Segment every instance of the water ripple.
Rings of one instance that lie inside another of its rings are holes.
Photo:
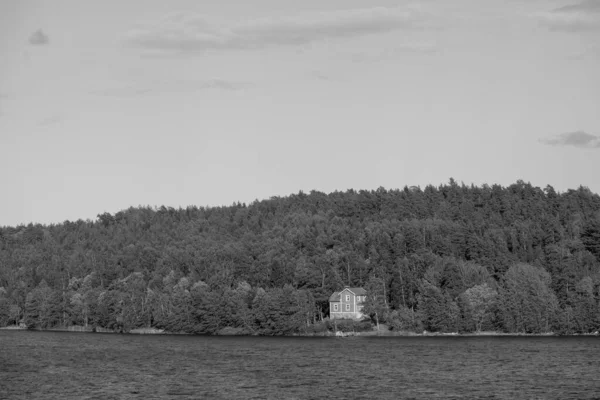
[[[461,398],[500,399],[526,398],[531,399],[600,399],[600,339],[593,337],[558,338],[554,337],[453,337],[355,338],[351,340],[328,338],[197,337],[191,336],[145,336],[52,332],[26,332],[0,331],[0,398],[15,399],[105,399],[167,398],[171,399],[317,399],[328,397],[395,399],[457,399]]]

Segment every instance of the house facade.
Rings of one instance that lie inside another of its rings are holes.
[[[353,288],[349,287],[345,287],[344,289],[338,292],[334,292],[329,298],[330,312],[330,319],[350,319],[359,320],[366,316],[362,313],[363,305],[367,293],[365,289],[358,287]]]

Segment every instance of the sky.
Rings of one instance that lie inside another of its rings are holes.
[[[451,1],[325,0],[256,0],[249,2],[226,0],[107,0],[94,2],[77,0],[4,0],[0,2],[0,226],[95,219],[99,213],[114,213],[132,206],[217,206],[317,190],[325,192],[444,184],[452,178],[461,183],[510,185],[520,179],[543,188],[550,185],[560,192],[583,185],[600,194],[600,0],[455,0]]]

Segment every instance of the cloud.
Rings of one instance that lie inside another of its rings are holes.
[[[600,0],[587,0],[582,2],[557,8],[551,11],[539,14],[537,16],[542,24],[551,30],[571,32],[576,32],[600,30]]]
[[[176,80],[160,81],[149,83],[140,83],[101,89],[92,91],[91,93],[97,95],[123,98],[155,93],[159,95],[168,92],[192,92],[204,90],[215,89],[234,91],[243,89],[246,85],[245,83],[232,81],[216,78],[207,80],[201,81]]]
[[[298,17],[288,17],[257,19],[227,26],[218,25],[199,15],[179,13],[171,14],[157,23],[130,31],[126,36],[126,42],[131,45],[147,49],[182,51],[196,51],[234,49],[254,49],[275,46],[301,45],[328,39],[354,37],[387,32],[421,26],[424,21],[422,13],[410,8],[393,8],[378,7],[374,8],[332,11]]]
[[[561,134],[551,138],[541,139],[540,142],[548,145],[561,146],[572,146],[580,148],[596,148],[600,149],[600,136],[593,135],[583,131],[576,131],[574,132],[569,132]]]
[[[313,70],[309,72],[308,71],[307,75],[310,79],[322,81],[329,81],[333,80],[332,76],[321,71],[317,70]]]
[[[572,52],[567,58],[571,60],[580,60],[595,59],[600,58],[600,44],[594,45],[596,44],[592,44],[585,46],[585,44],[581,50]]]
[[[61,115],[53,115],[46,117],[37,121],[37,125],[40,126],[48,126],[57,124],[63,121],[64,117]]]
[[[393,48],[380,48],[359,52],[351,53],[347,55],[352,62],[358,63],[377,62],[390,60],[394,60],[400,58],[407,53],[411,53],[432,54],[440,50],[434,42],[414,42],[398,43],[397,42]]]
[[[49,37],[40,29],[35,32],[29,37],[29,43],[32,45],[45,45],[49,43]]]
[[[554,10],[554,12],[564,13],[579,12],[600,12],[600,0],[588,0],[577,4],[563,6]]]

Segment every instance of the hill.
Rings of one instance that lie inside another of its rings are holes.
[[[0,327],[23,321],[30,327],[45,328],[75,324],[127,330],[146,327],[193,333],[215,333],[227,327],[240,328],[246,333],[285,334],[304,331],[328,315],[327,296],[345,285],[369,288],[369,310],[396,329],[449,332],[488,329],[509,332],[544,332],[585,333],[600,329],[600,197],[584,187],[558,194],[550,185],[543,189],[521,181],[509,186],[464,186],[451,179],[448,184],[398,190],[348,191],[327,194],[315,191],[225,207],[133,207],[115,214],[103,213],[94,221],[68,221],[55,225],[33,225],[0,228]]]

